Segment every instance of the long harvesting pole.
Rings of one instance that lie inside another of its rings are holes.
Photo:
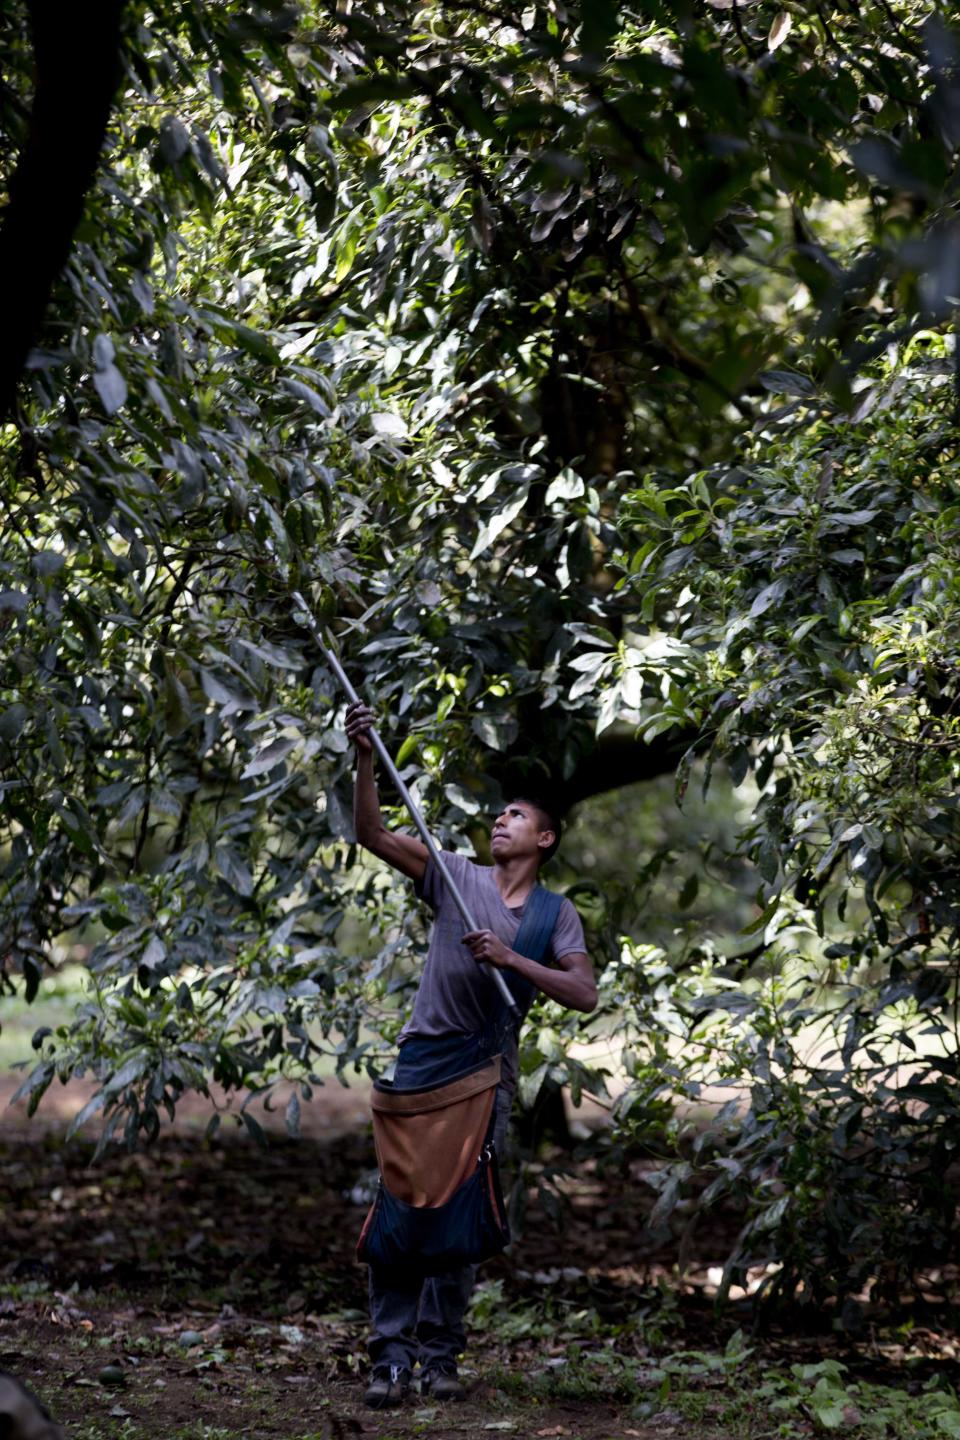
[[[463,896],[442,857],[442,853],[433,838],[416,803],[402,779],[389,753],[375,728],[371,726],[367,732],[376,753],[409,812],[415,826],[421,837],[469,932],[478,929]],[[363,703],[333,649],[329,646],[301,592],[295,589],[290,597],[302,612],[306,622],[327,663],[352,703]],[[517,1004],[499,968],[491,966],[491,971],[502,998],[517,1021],[521,1018]]]

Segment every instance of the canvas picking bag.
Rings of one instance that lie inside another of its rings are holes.
[[[413,1268],[426,1275],[482,1260],[501,1251],[510,1239],[494,1150],[491,1142],[496,1092],[502,1063],[499,1054],[439,1086],[403,1090],[377,1086],[372,1099],[374,1136],[380,1175],[379,1189],[358,1241],[359,1259],[394,1269]]]
[[[493,1139],[496,1094],[501,1076],[501,1055],[493,1054],[450,1074],[472,1042],[485,1037],[442,1037],[429,1084],[400,1088],[385,1080],[375,1083],[372,1102],[374,1138],[380,1175],[377,1194],[364,1223],[357,1247],[358,1259],[371,1264],[428,1275],[482,1261],[501,1251],[510,1239]],[[538,961],[544,955],[560,909],[561,897],[537,885],[531,895],[513,949]],[[490,1048],[495,1048],[502,1025],[492,1026]],[[519,999],[529,1004],[533,987]]]

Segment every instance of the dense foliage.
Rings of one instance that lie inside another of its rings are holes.
[[[724,1149],[699,1147],[756,1211],[737,1264],[789,1256],[780,1284],[858,1291],[874,1246],[891,1243],[906,1185],[920,1228],[899,1253],[908,1269],[953,1214],[939,1181],[955,1135],[952,1105],[956,820],[952,354],[941,338],[957,292],[951,184],[960,130],[955,41],[928,5],[897,0],[847,9],[793,5],[535,4],[516,14],[493,5],[165,6],[127,7],[123,72],[102,169],[1,445],[0,730],[2,972],[35,990],[43,965],[67,939],[88,946],[94,989],[70,1030],[44,1036],[26,1088],[35,1102],[55,1077],[93,1071],[111,1132],[152,1135],[185,1087],[281,1088],[292,1126],[317,1071],[364,1062],[395,1034],[424,930],[405,893],[355,854],[341,702],[288,598],[297,583],[337,630],[346,660],[374,702],[433,822],[455,844],[475,844],[503,784],[547,787],[565,804],[678,769],[720,760],[758,793],[737,864],[755,870],[759,916],[731,966],[707,935],[655,955],[618,943],[659,863],[580,878],[597,963],[609,966],[598,1025],[627,1040],[634,1083],[621,1104],[624,1135],[646,1134],[669,1098],[703,1078],[677,1064],[683,1037],[708,1033],[724,1079],[756,1078],[755,1107]],[[524,1065],[527,1095],[551,1078],[602,1085],[570,1052],[578,1022],[546,1007],[530,1030]],[[5,149],[27,154],[32,76],[25,6],[3,18]],[[937,1056],[903,1088],[893,1052],[864,1048],[895,1016],[936,1029]],[[808,1016],[844,1026],[841,1067],[793,1063]],[[844,1195],[860,1198],[876,1160],[878,1215],[853,1243]]]
[[[957,474],[952,365],[936,336],[920,337],[868,379],[851,416],[832,415],[811,398],[791,420],[758,428],[732,467],[715,467],[670,490],[648,483],[623,506],[625,536],[660,529],[662,542],[645,541],[628,582],[644,609],[670,632],[671,646],[636,655],[650,682],[659,672],[664,700],[652,722],[693,725],[708,766],[723,761],[739,784],[751,774],[758,793],[741,845],[756,867],[758,915],[736,963],[704,947],[678,979],[657,952],[629,950],[619,981],[661,1033],[652,1052],[639,1024],[644,1083],[624,1108],[663,1094],[662,1065],[691,1097],[702,1083],[745,1086],[752,1102],[744,1119],[733,1104],[694,1145],[694,1160],[672,1173],[664,1216],[679,1193],[676,1184],[708,1171],[707,1203],[732,1194],[746,1201],[749,1219],[726,1281],[775,1261],[765,1283],[791,1294],[801,1280],[812,1298],[868,1292],[894,1298],[913,1269],[942,1265],[951,1251],[954,1211],[950,1169],[960,1133],[956,1086],[957,1032],[958,670]]]

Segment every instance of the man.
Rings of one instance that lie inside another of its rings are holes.
[[[519,798],[510,802],[494,822],[491,841],[493,865],[485,868],[455,853],[443,856],[479,928],[468,934],[424,843],[411,835],[389,831],[383,825],[374,775],[372,746],[367,732],[376,719],[370,709],[358,703],[347,710],[347,733],[357,752],[354,818],[358,843],[414,881],[416,892],[435,912],[430,944],[411,1018],[400,1033],[396,1080],[400,1084],[411,1056],[429,1055],[430,1048],[454,1045],[468,1061],[482,1052],[484,1039],[502,1027],[507,1011],[488,966],[501,968],[524,1011],[536,990],[568,1007],[589,1013],[596,1005],[597,992],[579,918],[570,900],[563,900],[545,957],[551,963],[539,963],[512,950],[527,899],[536,885],[539,866],[557,850],[561,825],[540,802]],[[427,1278],[402,1276],[370,1266],[371,1339],[369,1349],[374,1371],[364,1401],[374,1409],[400,1404],[409,1389],[415,1364],[419,1363],[420,1393],[441,1400],[461,1400],[466,1393],[457,1373],[457,1360],[465,1345],[464,1316],[474,1283],[475,1265]],[[517,1032],[511,1026],[503,1047],[502,1079],[497,1095],[494,1143],[501,1154],[516,1080]]]

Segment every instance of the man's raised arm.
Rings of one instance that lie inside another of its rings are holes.
[[[373,711],[363,704],[353,704],[348,707],[346,718],[346,733],[355,747],[357,760],[354,801],[354,824],[358,843],[394,868],[415,881],[423,879],[429,857],[426,846],[416,837],[387,830],[382,823],[379,798],[374,775],[373,748],[367,732],[376,719]]]

